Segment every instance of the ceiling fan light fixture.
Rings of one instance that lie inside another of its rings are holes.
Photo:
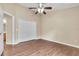
[[[39,7],[38,9],[38,13],[41,13],[41,9]]]
[[[36,13],[35,11],[35,14],[39,14],[37,13],[42,14],[47,14],[46,11],[47,10],[52,10],[52,7],[48,6],[50,7],[45,7],[43,3],[38,3],[38,7],[31,7],[28,9],[35,9]]]
[[[42,3],[41,4],[40,2],[39,7],[42,8]]]
[[[44,9],[45,8],[38,8],[38,12],[41,13],[43,13]]]
[[[43,13],[44,9],[43,7],[41,10],[41,13]]]

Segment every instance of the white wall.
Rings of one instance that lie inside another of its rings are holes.
[[[42,38],[48,40],[62,43],[70,45],[77,47],[79,47],[79,7],[74,7],[72,8],[67,9],[56,11],[48,12],[47,15],[43,15],[42,18],[42,22],[41,20],[42,24],[42,25],[41,29],[42,28],[41,32],[42,30],[41,34],[42,32],[41,37]]]
[[[34,12],[26,8],[15,3],[10,4],[6,3],[2,4],[0,4],[4,12],[5,11],[6,11],[11,14],[15,17],[15,27],[14,34],[15,32],[14,44],[15,44],[19,41],[18,37],[18,33],[17,28],[18,30],[18,24],[17,24],[19,20],[20,19],[26,21],[32,21],[38,24],[36,24],[37,29],[36,31],[37,35],[37,38],[39,36],[39,32],[40,30],[38,28],[39,24],[38,26],[39,22],[39,20],[38,15],[35,15]],[[9,44],[8,42],[7,44]]]
[[[37,39],[36,27],[36,23],[32,21],[19,20],[18,23],[18,30],[17,28],[18,34],[18,42],[21,42],[30,40]]]

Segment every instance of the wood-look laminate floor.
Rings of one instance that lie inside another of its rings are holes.
[[[57,43],[44,40],[30,40],[32,41],[28,41],[20,43],[14,46],[8,45],[5,47],[4,54],[6,56],[79,56],[79,49],[77,48],[72,47],[64,45]]]

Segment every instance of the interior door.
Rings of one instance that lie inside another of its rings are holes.
[[[3,38],[3,14],[1,8],[0,9],[0,55],[1,55],[4,49],[4,45]]]

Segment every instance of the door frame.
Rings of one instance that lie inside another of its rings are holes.
[[[9,12],[4,10],[3,11],[3,18],[5,13],[6,14],[12,17],[12,45],[16,44],[15,43],[15,39],[14,41],[15,37],[15,16]]]

